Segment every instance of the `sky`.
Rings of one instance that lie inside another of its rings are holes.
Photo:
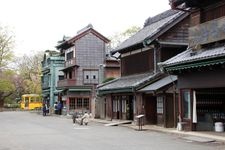
[[[79,30],[91,23],[95,29],[103,35],[109,37],[117,33],[123,32],[131,26],[138,26],[143,27],[144,22],[148,17],[152,17],[166,10],[170,9],[169,0],[155,0],[157,1],[149,0],[0,0],[1,7],[0,12],[0,26],[7,26],[8,30],[12,31],[15,36],[15,45],[13,50],[17,56],[21,56],[25,54],[33,54],[39,51],[52,50],[54,51],[58,41],[62,40],[63,36],[75,36],[78,30]]]

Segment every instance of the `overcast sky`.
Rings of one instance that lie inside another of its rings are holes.
[[[146,19],[166,10],[170,9],[169,0],[155,0],[157,1],[149,0],[0,0],[1,4],[0,15],[0,26],[8,26],[14,33],[16,37],[16,44],[14,50],[17,55],[22,55],[27,52],[31,54],[38,51],[43,51],[49,49],[55,49],[57,42],[62,39],[63,35],[70,36],[75,36],[77,31],[91,23],[96,30],[107,37],[112,36],[113,34],[122,32],[134,25],[142,27]]]

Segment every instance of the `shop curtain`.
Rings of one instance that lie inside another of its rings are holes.
[[[193,91],[193,118],[192,116],[193,120],[193,123],[197,123],[197,113],[196,100],[196,91]]]

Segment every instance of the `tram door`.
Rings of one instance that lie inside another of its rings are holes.
[[[28,108],[29,106],[29,97],[25,97],[24,101],[25,100],[24,104],[25,102],[25,108]]]

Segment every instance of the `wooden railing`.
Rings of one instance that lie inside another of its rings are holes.
[[[75,86],[76,82],[76,79],[66,79],[62,80],[59,80],[58,83],[58,87],[66,87]]]
[[[68,67],[76,65],[76,59],[74,58],[66,61],[65,60],[64,67]]]

